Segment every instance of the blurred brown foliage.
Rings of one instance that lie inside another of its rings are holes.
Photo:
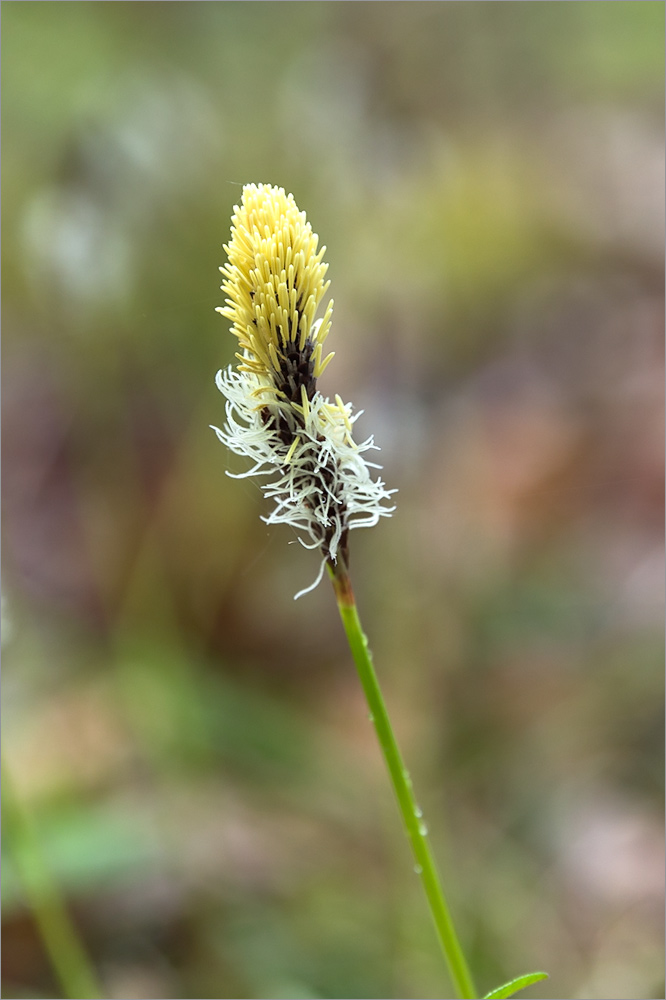
[[[484,990],[529,968],[547,968],[552,978],[524,996],[637,999],[663,996],[663,179],[663,4],[647,2],[483,3],[11,3],[3,5],[3,409],[5,661],[3,711],[5,760],[37,821],[45,849],[110,997],[443,997],[447,981],[329,591],[324,587],[294,604],[292,596],[317,570],[312,556],[262,524],[258,489],[223,475],[234,463],[207,427],[224,419],[213,376],[234,354],[226,323],[213,313],[231,210],[245,181],[275,182],[293,193],[329,250],[335,357],[321,386],[367,410],[358,427],[382,444],[385,480],[400,490],[393,519],[353,538],[352,563],[363,618],[472,964]],[[5,844],[3,997],[58,996]]]

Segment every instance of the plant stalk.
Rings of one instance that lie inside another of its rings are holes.
[[[363,633],[348,573],[339,560],[336,566],[329,565],[328,570],[333,583],[339,611],[375,728],[415,861],[415,871],[420,877],[428,902],[437,933],[457,995],[460,1000],[474,1000],[476,993],[472,977],[457,936],[436,868],[428,839],[427,827],[413,793],[411,780],[399,750],[374,668],[366,637]]]
[[[4,763],[2,769],[2,787],[3,819],[9,847],[29,906],[32,912],[45,948],[64,994],[70,1000],[99,1000],[103,995],[89,959],[67,910],[59,889],[49,870],[31,815],[20,801]]]

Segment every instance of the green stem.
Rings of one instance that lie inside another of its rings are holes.
[[[87,955],[81,943],[56,883],[50,874],[32,818],[20,801],[3,763],[2,781],[3,818],[11,853],[29,905],[51,962],[64,993],[71,1000],[96,1000],[103,996]]]
[[[474,1000],[476,994],[470,971],[461,948],[443,892],[427,836],[427,828],[413,793],[411,781],[397,744],[372,661],[371,655],[358,615],[349,577],[345,570],[339,566],[328,568],[335,590],[338,608],[374,724],[406,831],[410,841],[416,865],[415,870],[421,878],[437,933],[457,995],[462,1000]]]

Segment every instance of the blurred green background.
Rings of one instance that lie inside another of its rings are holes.
[[[352,535],[352,568],[362,617],[466,947],[483,990],[531,968],[551,971],[526,997],[663,998],[663,439],[664,5],[660,2],[153,2],[5,2],[3,13],[3,570],[5,763],[37,824],[47,856],[110,998],[444,998],[450,989],[328,586],[293,602],[317,571],[317,559],[262,523],[259,489],[224,476],[238,466],[207,427],[225,419],[213,377],[234,355],[227,322],[214,314],[232,208],[247,181],[274,183],[292,192],[326,246],[335,305],[330,345],[337,353],[320,386],[366,410],[357,432],[377,436],[388,486],[399,488],[397,513],[372,531]],[[14,869],[10,836],[5,838],[3,997],[60,997]]]

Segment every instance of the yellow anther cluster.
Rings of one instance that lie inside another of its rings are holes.
[[[238,339],[241,348],[239,370],[256,374],[269,392],[275,383],[275,374],[284,369],[288,354],[300,353],[310,365],[315,379],[321,374],[333,355],[322,358],[324,340],[329,332],[333,301],[329,301],[321,321],[315,322],[316,312],[329,286],[325,278],[328,265],[322,263],[325,246],[317,252],[318,238],[307,221],[305,213],[299,211],[292,195],[277,186],[251,184],[244,187],[241,205],[234,208],[230,242],[225,247],[229,262],[220,269],[225,279],[222,286],[228,297],[218,311],[232,322],[232,332]]]

